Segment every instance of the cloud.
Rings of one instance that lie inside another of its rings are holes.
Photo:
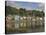
[[[41,3],[39,4],[38,5],[38,9],[40,10],[44,10],[44,5],[45,4]]]
[[[34,10],[32,9],[39,10],[41,10],[39,11],[44,10],[44,4],[42,3],[36,3],[32,2],[28,3],[20,2],[11,1],[7,1],[7,6],[15,7],[19,9],[20,8],[25,8],[29,10]]]

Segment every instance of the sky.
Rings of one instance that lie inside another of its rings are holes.
[[[27,2],[15,1],[7,1],[7,6],[15,7],[19,9],[20,8],[24,8],[28,10],[41,10],[39,11],[44,10],[44,3],[39,3],[31,2]]]

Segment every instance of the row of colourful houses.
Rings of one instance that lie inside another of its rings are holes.
[[[44,18],[43,17],[39,17],[31,16],[33,17],[29,16],[22,16],[24,17],[17,15],[8,15],[6,18],[6,26],[9,28],[13,28],[11,27],[18,29],[20,27],[32,27],[30,26],[35,27],[35,25],[40,26],[38,25],[42,26],[44,23]],[[14,20],[13,21],[13,19],[14,19]]]

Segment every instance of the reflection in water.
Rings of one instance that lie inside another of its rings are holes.
[[[33,17],[33,18],[31,16],[28,16],[26,17],[26,16],[21,17],[21,16],[18,16],[18,15],[14,16],[15,19],[14,19],[14,23],[12,19],[10,19],[10,21],[8,19],[10,26],[7,27],[7,33],[30,33],[30,32],[44,32],[44,22],[43,22],[42,18],[39,17]],[[10,27],[9,29],[8,27]],[[38,18],[39,18],[39,19]],[[10,22],[11,21],[11,22]],[[11,23],[11,24],[10,24]],[[7,25],[8,25],[8,24]],[[11,27],[10,26],[11,26]],[[11,28],[11,29],[10,29]]]
[[[39,32],[44,32],[44,27],[41,27],[37,28],[26,28],[22,29],[21,27],[21,29],[17,29],[13,32],[7,32],[7,34],[12,33],[28,33]]]
[[[26,32],[44,32],[44,28],[42,27],[37,28],[30,29]]]

